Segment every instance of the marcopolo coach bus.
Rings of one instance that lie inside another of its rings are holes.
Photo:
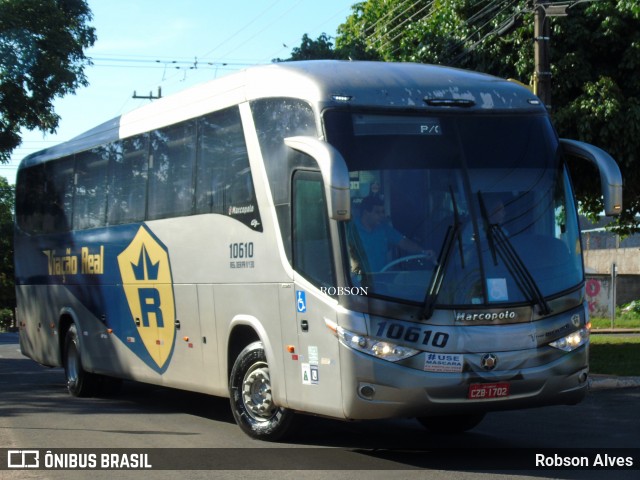
[[[414,416],[431,431],[463,431],[474,427],[488,411],[579,402],[587,392],[589,327],[584,290],[585,281],[576,207],[565,159],[568,154],[589,160],[599,168],[607,214],[621,210],[621,175],[614,161],[602,150],[580,142],[558,139],[540,99],[515,83],[480,74],[427,65],[366,62],[313,61],[276,64],[248,69],[157,101],[97,127],[68,142],[26,157],[18,171],[16,207],[16,278],[21,350],[43,365],[64,366],[69,393],[88,396],[126,379],[229,397],[235,419],[246,434],[269,441],[283,437],[299,412],[352,420]]]

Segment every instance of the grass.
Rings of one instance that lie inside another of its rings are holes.
[[[623,376],[640,376],[640,336],[632,336],[617,334],[608,335],[606,334],[598,334],[590,336],[590,369],[591,373]]]
[[[616,315],[614,322],[614,328],[619,329],[626,329],[631,328],[636,329],[640,329],[640,318],[636,317],[622,316]],[[590,320],[592,324],[592,330],[605,329],[611,329],[611,318],[592,317]]]
[[[631,328],[640,329],[640,301],[634,301],[630,303],[616,308],[616,314],[614,320],[614,328]],[[599,317],[592,317],[590,320],[592,324],[592,329],[596,330],[601,329],[607,329],[611,328],[611,320],[609,317],[605,318]]]
[[[640,336],[619,334],[592,334],[590,338],[590,372],[597,374],[625,376],[640,376]],[[640,301],[635,301],[617,308],[613,325],[614,329],[640,329]],[[592,333],[602,329],[612,329],[611,318],[591,317],[590,321],[592,325]]]

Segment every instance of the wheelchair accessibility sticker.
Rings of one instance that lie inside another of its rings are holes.
[[[296,293],[296,298],[297,312],[302,313],[306,312],[306,292],[297,290]]]

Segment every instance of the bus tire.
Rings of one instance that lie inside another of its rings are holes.
[[[291,432],[294,416],[293,412],[285,408],[277,406],[273,401],[271,393],[271,384],[269,370],[262,342],[254,342],[243,349],[235,361],[231,372],[229,384],[230,402],[233,415],[236,422],[244,432],[252,438],[270,441],[276,441],[281,439]]]
[[[68,392],[72,395],[78,397],[87,397],[94,394],[96,383],[95,375],[85,371],[82,364],[80,346],[76,325],[72,324],[66,334],[65,338],[63,354],[63,362]]]
[[[466,414],[424,417],[418,417],[417,420],[421,423],[424,428],[433,433],[462,433],[472,429],[478,425],[485,418],[485,413],[475,413],[473,414]]]

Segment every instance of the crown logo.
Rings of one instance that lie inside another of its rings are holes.
[[[160,263],[160,260],[154,264],[151,259],[144,244],[143,244],[140,252],[139,259],[137,264],[131,263],[135,279],[139,281],[150,280],[157,280]]]

